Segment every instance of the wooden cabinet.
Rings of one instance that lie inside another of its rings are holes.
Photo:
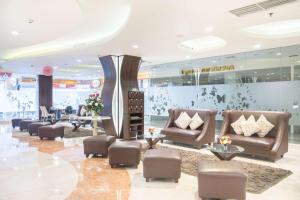
[[[128,110],[124,110],[124,114],[123,125],[123,135],[124,139],[126,139],[139,138],[137,139],[143,138],[144,132],[144,93],[139,91],[129,91],[128,94]]]

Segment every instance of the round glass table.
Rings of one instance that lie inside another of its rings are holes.
[[[166,135],[159,133],[154,133],[156,132],[152,133],[146,132],[144,133],[144,137],[148,144],[148,148],[147,146],[148,149],[153,149],[153,148],[159,141],[163,142],[163,140],[166,136]]]
[[[206,145],[206,149],[208,149],[210,151],[217,157],[221,160],[227,160],[227,161],[232,159],[238,154],[244,152],[244,148],[236,145],[233,145],[229,144],[225,146],[225,145],[215,143],[211,145]]]

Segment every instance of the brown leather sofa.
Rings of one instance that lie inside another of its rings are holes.
[[[224,119],[220,135],[220,137],[227,135],[231,138],[233,144],[241,146],[245,149],[244,153],[252,155],[267,157],[274,162],[277,158],[283,157],[284,153],[288,152],[288,129],[289,119],[291,116],[291,114],[287,112],[265,111],[251,111],[231,110],[227,110],[223,112]],[[256,121],[262,114],[275,126],[266,136],[261,138],[256,134],[249,137],[244,136],[235,134],[234,130],[231,126],[231,123],[235,122],[243,114],[247,120],[250,115],[252,115],[255,117]]]
[[[171,140],[175,142],[187,144],[192,145],[200,149],[203,144],[214,142],[215,138],[215,116],[217,112],[214,110],[200,110],[178,109],[170,109],[169,112],[169,118],[165,126],[162,130],[161,133],[166,135],[166,140]],[[188,115],[192,118],[197,111],[198,114],[204,122],[199,128],[195,130],[187,129],[182,129],[176,126],[175,122],[174,121],[178,118],[181,113],[182,112],[187,112]]]

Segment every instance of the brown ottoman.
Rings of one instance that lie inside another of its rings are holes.
[[[49,125],[47,126],[43,126],[38,128],[38,134],[40,138],[41,139],[45,138],[52,139],[56,139],[54,138],[59,137],[63,138],[64,136],[64,126],[53,125]]]
[[[198,167],[198,193],[200,198],[211,198],[234,199],[240,199],[238,200],[246,199],[246,192],[247,174],[239,163],[228,161],[200,161]]]
[[[12,120],[12,124],[13,130],[15,127],[19,127],[19,123],[23,120],[20,118],[15,118],[13,119]]]
[[[143,174],[145,179],[146,177],[146,182],[149,182],[150,178],[167,178],[174,179],[177,184],[179,177],[180,179],[181,171],[181,159],[180,155],[178,151],[174,149],[150,149],[152,150],[147,150],[144,156],[143,165]]]
[[[112,168],[117,166],[120,165],[133,166],[137,167],[140,161],[141,151],[141,145],[139,142],[133,141],[117,141],[110,145],[108,152],[109,156],[109,162]]]
[[[93,136],[83,140],[84,152],[87,158],[90,154],[95,155],[100,155],[104,157],[106,157],[108,154],[108,147],[117,139],[113,136],[107,135],[100,135],[96,136]]]
[[[43,126],[50,125],[50,123],[46,122],[32,122],[34,123],[30,123],[28,126],[28,131],[31,137],[33,134],[38,134],[38,128]]]
[[[19,123],[19,125],[20,131],[27,130],[28,130],[28,125],[35,122],[40,122],[37,120],[32,120],[24,119],[26,120],[21,120]]]

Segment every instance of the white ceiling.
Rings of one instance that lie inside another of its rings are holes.
[[[237,17],[228,11],[257,2],[257,0],[228,0],[224,1],[216,0],[205,1],[193,0],[153,0],[149,1],[133,0],[53,0],[49,1],[31,0],[0,0],[0,64],[4,69],[16,72],[33,74],[40,73],[42,67],[47,65],[59,67],[55,71],[56,75],[64,76],[68,75],[79,76],[93,75],[101,69],[94,66],[100,65],[97,56],[110,54],[115,55],[129,54],[140,56],[147,61],[144,65],[184,60],[188,55],[191,59],[249,51],[253,51],[254,44],[260,44],[263,49],[300,44],[300,35],[287,38],[258,38],[243,33],[242,29],[251,26],[292,19],[300,19],[300,1],[282,6],[269,10],[248,15],[241,17]],[[214,35],[226,40],[226,45],[222,48],[215,50],[196,52],[188,52],[178,47],[182,41]],[[204,29],[210,26],[214,27],[214,31],[208,32]],[[11,31],[19,31],[19,36],[12,36]],[[29,19],[35,20],[32,24],[27,23]],[[274,13],[271,18],[269,15],[270,11]],[[138,45],[138,48],[133,48],[132,45]],[[79,58],[81,63],[77,62]],[[82,64],[86,66],[77,66]]]

